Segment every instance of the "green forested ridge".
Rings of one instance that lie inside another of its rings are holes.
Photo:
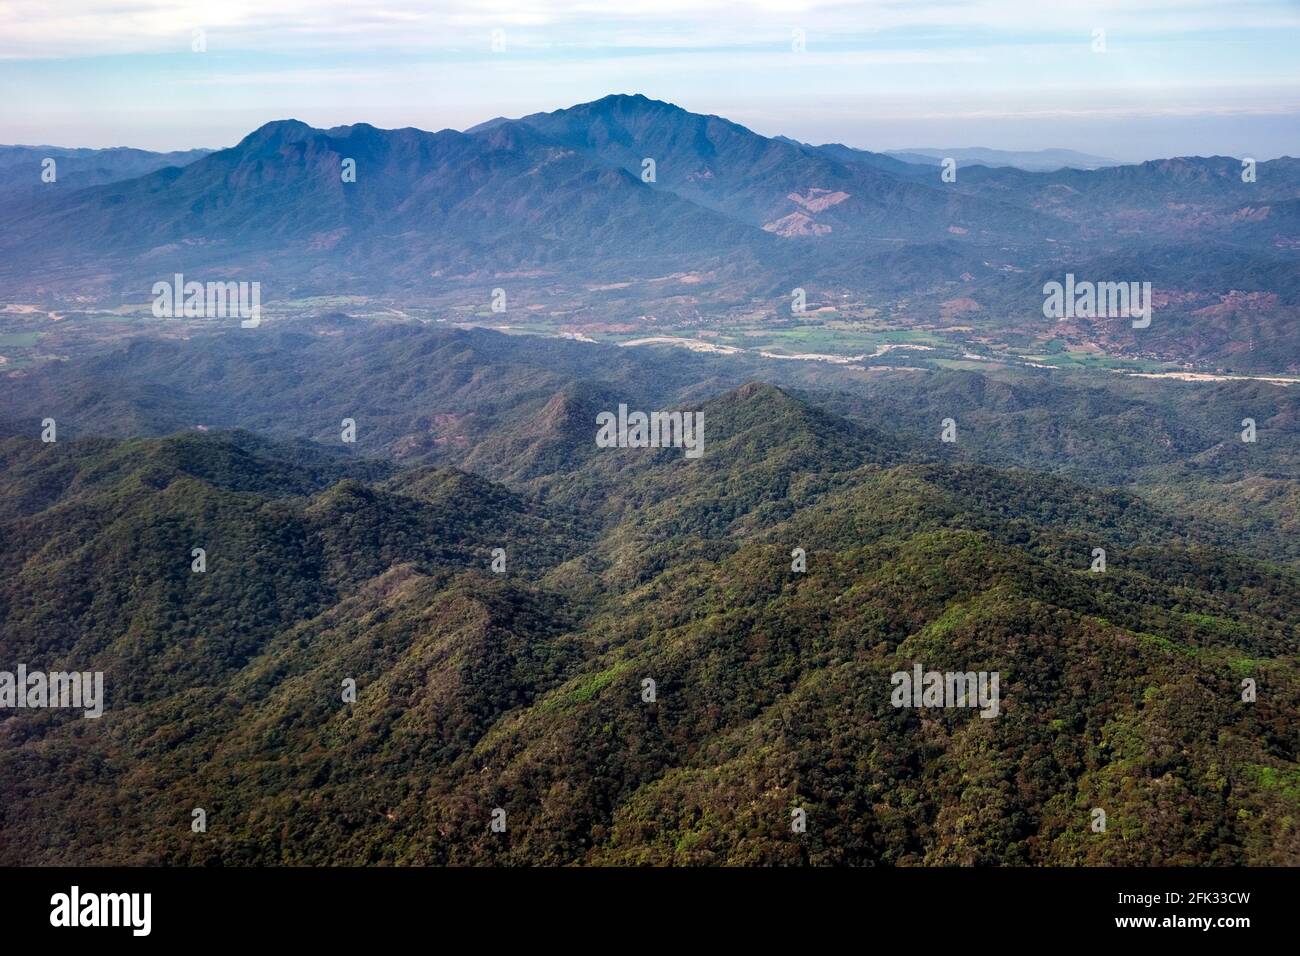
[[[1038,438],[989,434],[1030,411],[1037,385],[951,376],[923,390],[822,393],[714,380],[714,366],[689,360],[628,397],[631,367],[588,378],[575,351],[543,373],[492,337],[396,338],[394,362],[415,343],[472,351],[500,374],[494,382],[461,377],[454,353],[409,382],[411,403],[393,402],[384,439],[347,455],[336,438],[349,378],[332,379],[339,407],[316,411],[319,446],[292,440],[282,406],[256,396],[257,367],[227,367],[253,391],[213,424],[254,426],[276,438],[219,430],[136,438],[75,438],[78,424],[122,405],[68,401],[68,438],[43,446],[32,431],[0,440],[0,665],[105,671],[109,703],[99,721],[60,711],[13,711],[0,718],[0,863],[469,863],[1294,864],[1300,861],[1296,740],[1300,703],[1300,573],[1275,512],[1243,531],[1231,509],[1203,510],[1178,471],[1196,471],[1210,485],[1259,477],[1293,483],[1294,443],[1277,441],[1234,475],[1231,421],[1221,446],[1205,444],[1205,409],[1177,408],[1107,439],[1126,451],[1127,488],[1089,481],[1082,451],[1054,473],[1017,466]],[[677,450],[595,449],[593,410],[676,398],[705,413],[705,456],[690,462]],[[1001,714],[890,706],[890,673],[912,667],[1001,673]],[[1082,435],[1112,393],[1087,383],[1046,428]],[[951,405],[963,431],[957,446],[939,446],[937,418],[912,431],[905,423],[949,404],[951,390],[983,392]],[[30,393],[52,398],[77,370],[56,370]],[[1141,477],[1157,470],[1185,495],[1150,494]],[[161,427],[195,396],[144,409]],[[1178,446],[1129,452],[1157,429]],[[1292,399],[1271,390],[1277,418],[1293,420]],[[807,809],[808,833],[790,833],[791,808]],[[208,810],[208,833],[190,832],[192,808]],[[207,549],[208,572],[190,572],[193,546]],[[1107,549],[1107,572],[1089,573],[1093,547]],[[447,432],[411,423],[455,413]],[[488,830],[495,807],[507,811],[507,833]],[[807,573],[791,571],[793,548],[807,550]],[[506,548],[506,573],[491,572],[494,547]],[[343,679],[356,679],[357,703],[340,700]],[[1258,682],[1258,701],[1240,700],[1245,677]],[[1089,829],[1095,807],[1107,811],[1107,832]],[[642,702],[645,677],[656,681],[657,702]]]

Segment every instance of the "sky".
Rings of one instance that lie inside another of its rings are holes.
[[[722,115],[764,134],[878,150],[918,147],[1067,148],[1126,161],[1177,155],[1300,156],[1300,0],[855,0],[728,0],[460,0],[147,2],[143,0],[0,0],[0,142],[40,145],[174,149],[229,146],[266,121],[293,117],[322,128],[364,121],[380,127],[464,128],[490,118],[557,109],[613,93],[641,93],[698,112]]]

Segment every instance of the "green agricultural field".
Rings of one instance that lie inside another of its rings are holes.
[[[1055,367],[1061,369],[1082,369],[1105,370],[1138,371],[1142,372],[1166,370],[1177,367],[1171,364],[1141,359],[1132,359],[1100,354],[1090,351],[1074,350],[1061,353],[1045,354],[1023,354],[1016,357],[1022,360]]]
[[[810,353],[841,355],[870,354],[883,344],[910,344],[940,347],[953,345],[950,341],[931,332],[914,330],[866,331],[849,331],[817,325],[788,329],[729,329],[719,339],[721,343],[751,349],[760,349],[791,354]]]

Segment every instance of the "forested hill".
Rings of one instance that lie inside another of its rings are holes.
[[[794,392],[758,382],[709,390],[680,383],[705,422],[705,455],[690,461],[678,449],[596,448],[592,414],[620,397],[608,380],[559,381],[513,366],[509,387],[529,396],[515,415],[479,396],[459,419],[474,439],[403,456],[399,428],[383,456],[345,455],[334,446],[217,429],[137,437],[69,437],[43,444],[34,432],[0,438],[0,629],[6,661],[105,673],[107,707],[96,721],[63,710],[9,711],[0,722],[0,863],[266,864],[471,863],[1296,864],[1300,859],[1295,731],[1300,713],[1300,577],[1294,565],[1236,547],[1231,523],[1124,490],[948,454],[907,432],[844,417]],[[1000,674],[1000,710],[893,707],[891,674],[923,668]],[[149,410],[160,422],[183,417],[185,395],[165,393]],[[103,416],[137,396],[104,394],[80,407]],[[791,832],[792,811],[805,811],[807,832]],[[194,809],[206,810],[207,832],[192,832]],[[491,385],[458,379],[461,396]],[[1106,549],[1106,570],[1093,571],[1095,548]]]

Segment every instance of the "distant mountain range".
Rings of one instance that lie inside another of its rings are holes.
[[[91,149],[44,146],[0,145],[0,198],[21,194],[31,194],[48,187],[67,190],[105,184],[136,177],[168,167],[185,165],[210,154],[213,150],[201,149],[160,153],[130,148]]]
[[[1066,273],[1153,284],[1166,319],[1144,340],[1155,355],[1242,355],[1266,340],[1295,356],[1300,304],[1296,205],[1300,200],[1300,162],[1289,157],[1256,164],[1248,182],[1239,159],[1184,157],[1132,165],[1035,171],[986,163],[1031,155],[959,149],[956,182],[943,182],[931,149],[907,162],[895,155],[767,137],[720,117],[699,115],[641,95],[612,95],[590,103],[456,131],[382,130],[363,124],[320,130],[290,119],[266,124],[230,148],[206,154],[69,153],[58,188],[39,189],[40,148],[8,148],[0,154],[10,179],[38,185],[0,193],[0,296],[15,302],[145,302],[152,282],[178,272],[205,279],[256,279],[270,301],[325,294],[379,294],[438,302],[485,300],[493,287],[508,285],[518,301],[533,302],[557,289],[612,288],[669,277],[684,293],[658,292],[676,308],[788,307],[791,288],[804,288],[815,301],[855,296],[906,305],[920,320],[950,322],[955,307],[966,326],[1015,316],[1043,327],[1041,285]],[[1118,350],[1138,348],[1130,333],[1118,326],[1097,331]],[[1049,150],[1034,161],[1108,162]],[[1249,310],[1249,338],[1230,313]],[[1280,367],[1272,353],[1255,358],[1260,367]],[[348,160],[355,164],[355,183],[342,178]]]
[[[977,164],[989,166],[1008,166],[1034,172],[1051,172],[1062,168],[1091,169],[1121,165],[1119,161],[1066,149],[1048,149],[1025,151],[1013,151],[976,147],[963,148],[916,148],[901,150],[888,150],[886,154],[907,162],[932,165],[950,157],[963,164]]]

